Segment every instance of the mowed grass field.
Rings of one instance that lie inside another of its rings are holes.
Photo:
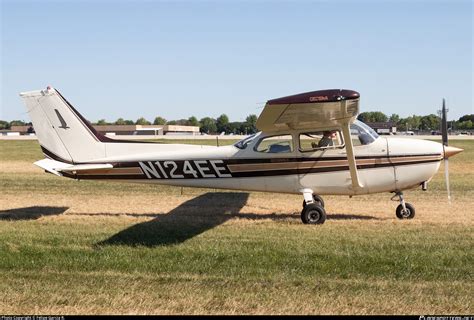
[[[474,141],[452,141],[452,145],[466,150],[450,160],[452,203],[447,202],[442,167],[430,184],[427,193],[418,189],[405,192],[406,200],[416,206],[416,219],[402,221],[395,218],[396,202],[390,202],[391,193],[352,197],[325,196],[328,219],[323,226],[302,225],[300,218],[302,196],[277,194],[233,192],[148,185],[69,180],[44,173],[31,163],[43,157],[36,141],[0,141],[0,313],[7,314],[346,314],[473,314],[473,283]],[[195,143],[215,143],[215,141],[191,141]]]

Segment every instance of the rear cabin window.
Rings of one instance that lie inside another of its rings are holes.
[[[299,136],[300,147],[300,151],[305,152],[313,151],[318,150],[333,149],[343,147],[344,143],[341,134],[341,132],[337,130],[331,131],[322,131],[302,133]]]
[[[289,153],[293,152],[293,143],[291,135],[281,135],[279,136],[273,136],[264,138],[260,141],[255,150],[259,152],[268,153]]]

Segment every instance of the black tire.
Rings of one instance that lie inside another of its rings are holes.
[[[314,194],[313,195],[314,203],[324,208],[325,206],[323,198],[318,195]],[[306,205],[306,203],[304,200],[303,203],[303,209]]]
[[[414,206],[409,203],[405,203],[405,206],[407,211],[405,212],[403,212],[403,207],[401,204],[398,206],[396,210],[396,214],[397,218],[402,219],[413,219],[415,215],[415,210]]]
[[[303,209],[301,213],[301,219],[304,224],[322,224],[325,222],[326,218],[326,213],[324,208],[316,204],[307,204]]]

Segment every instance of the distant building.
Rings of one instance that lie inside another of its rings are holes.
[[[20,126],[11,126],[11,128],[7,130],[0,130],[0,135],[5,136],[10,136],[29,135],[34,135],[34,133],[35,133],[32,125],[22,125]]]
[[[195,126],[173,125],[93,125],[94,129],[103,134],[110,135],[170,135],[174,134],[189,135],[195,135],[200,133],[199,127]]]
[[[10,131],[13,132],[17,132],[21,135],[25,135],[27,134],[34,133],[34,130],[32,125],[30,123],[30,125],[12,126],[11,125]]]
[[[19,136],[20,134],[19,132],[15,132],[10,130],[6,130],[2,129],[4,130],[0,130],[0,135],[3,136]]]
[[[197,135],[200,131],[199,127],[195,126],[173,125],[93,125],[94,129],[103,134],[108,135],[180,135]],[[25,125],[23,126],[13,126],[8,130],[0,130],[0,135],[25,135],[34,134],[34,129],[32,125]]]
[[[396,134],[397,131],[396,124],[392,122],[371,122],[367,123],[365,123],[373,129],[379,134]]]

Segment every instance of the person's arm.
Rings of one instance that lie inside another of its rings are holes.
[[[319,147],[324,147],[328,146],[329,142],[327,137],[324,137],[319,141],[318,146]]]

